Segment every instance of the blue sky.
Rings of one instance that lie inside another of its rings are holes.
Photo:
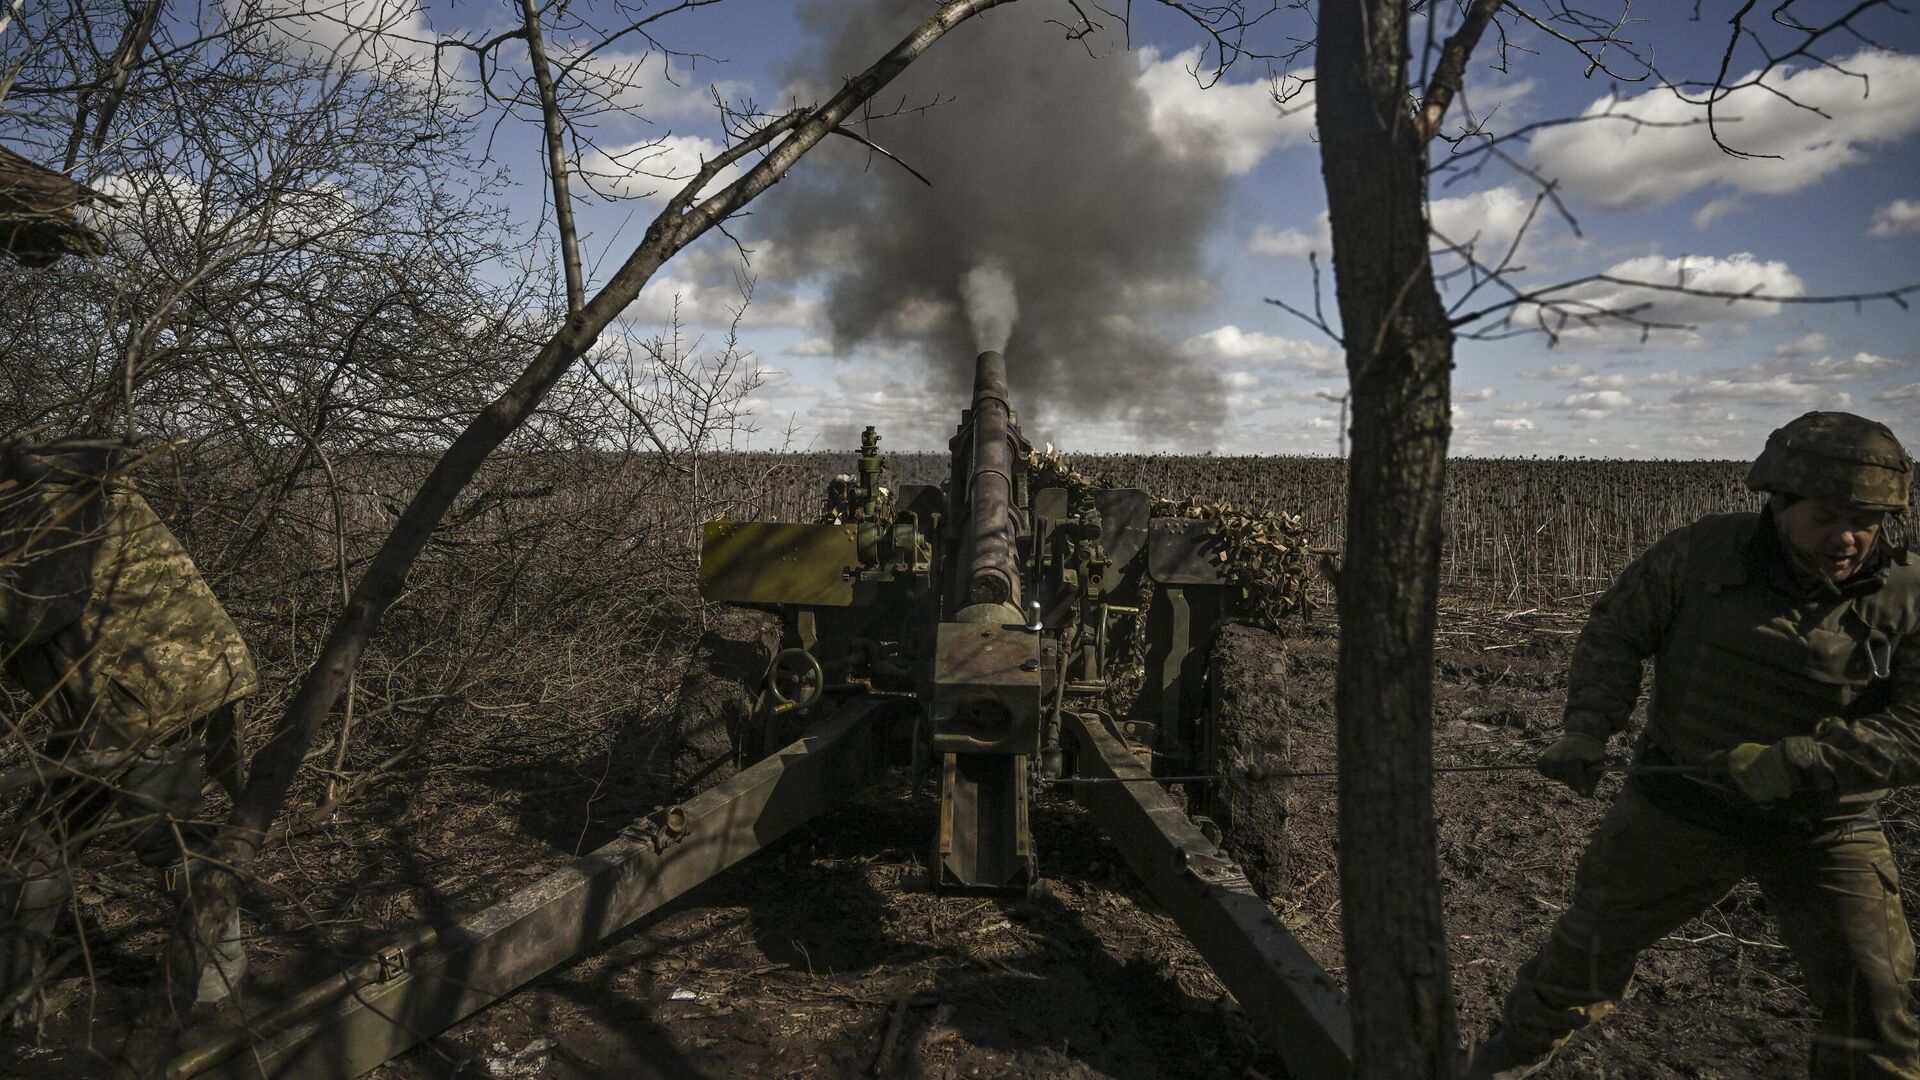
[[[1144,123],[1124,137],[1160,140],[1159,156],[1219,182],[1176,299],[1165,280],[1082,298],[1073,309],[1092,321],[1134,318],[1166,350],[1164,387],[1145,380],[1081,405],[1057,405],[1071,379],[1102,380],[1100,366],[1030,377],[1029,434],[1076,451],[1333,453],[1344,377],[1337,350],[1322,332],[1265,300],[1312,307],[1307,252],[1326,266],[1325,204],[1306,90],[1288,114],[1271,100],[1277,68],[1244,61],[1208,90],[1188,75],[1199,40],[1177,20],[1139,3],[1130,49],[1108,40],[1095,60],[1042,23],[1066,10],[1053,0],[1026,0],[988,17],[1049,41],[1062,68],[1133,83],[1148,104]],[[1825,111],[1824,118],[1755,89],[1722,105],[1727,141],[1780,159],[1735,159],[1716,150],[1702,126],[1639,128],[1609,119],[1555,128],[1510,149],[1556,186],[1580,233],[1545,206],[1519,245],[1517,282],[1534,288],[1595,273],[1794,296],[1854,293],[1920,283],[1920,24],[1888,12],[1861,24],[1886,51],[1838,35],[1823,54],[1846,71],[1800,64],[1775,76],[1771,85]],[[1490,342],[1463,339],[1457,347],[1455,453],[1749,458],[1771,428],[1809,408],[1846,408],[1889,422],[1911,446],[1920,442],[1920,321],[1894,305],[1727,304],[1590,286],[1567,294],[1601,307],[1653,301],[1648,317],[1687,326],[1642,336],[1629,326]],[[752,402],[762,430],[754,441],[837,449],[861,423],[875,423],[897,449],[941,446],[957,414],[950,359],[929,357],[912,333],[853,340],[837,322],[821,252],[792,249],[796,215],[815,246],[836,214],[873,213],[873,207],[824,198],[801,176],[772,190],[735,227],[758,283],[740,337],[769,375]],[[597,133],[603,150],[639,146],[648,176],[607,184],[630,199],[594,201],[583,210],[589,258],[609,274],[658,204],[645,196],[719,145],[710,89],[773,108],[852,72],[827,70],[839,7],[908,29],[926,5],[733,0],[660,23],[661,41],[712,60],[644,61],[633,116],[604,119]],[[1596,109],[1617,92],[1616,113],[1680,122],[1699,113],[1644,84],[1586,75],[1569,49],[1520,26],[1504,72],[1486,43],[1469,71],[1465,100],[1493,133]],[[1516,170],[1491,161],[1470,177],[1442,171],[1433,189],[1435,227],[1490,260],[1506,248],[1541,188]],[[727,239],[711,236],[668,266],[628,316],[629,333],[656,331],[674,304],[705,344],[722,340],[741,256]],[[1709,3],[1702,23],[1662,14],[1633,30],[1674,78],[1711,77],[1726,33]],[[529,201],[539,190],[536,132],[529,126],[495,144]],[[1006,163],[947,163],[933,190],[958,196],[998,182]],[[992,34],[965,25],[936,48],[965,57],[989,48]],[[873,198],[915,180],[883,162],[858,177]],[[900,324],[960,300],[957,279],[951,297],[900,296]],[[1023,196],[1071,210],[1099,194],[1038,185]],[[434,29],[469,23],[473,12],[458,6],[421,12]],[[1018,323],[1009,356],[1019,394],[1026,364]],[[1265,47],[1276,52],[1299,22],[1274,25]],[[794,171],[830,170],[834,162],[817,153]],[[1135,210],[1150,217],[1155,197],[1133,193]],[[1324,304],[1333,309],[1331,276],[1323,274]],[[1006,266],[1018,297],[1022,265]],[[969,60],[995,71],[990,51]]]

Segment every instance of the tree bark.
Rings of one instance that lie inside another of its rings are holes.
[[[1452,1077],[1457,1052],[1431,795],[1431,682],[1453,337],[1432,273],[1425,211],[1426,141],[1408,95],[1406,5],[1400,0],[1325,0],[1321,6],[1316,115],[1331,222],[1334,270],[1353,406],[1347,546],[1337,586],[1341,634],[1337,687],[1340,849],[1345,959],[1353,1015],[1357,1078]]]
[[[139,1077],[157,1074],[185,1015],[190,1011],[202,962],[238,901],[238,882],[248,871],[322,720],[330,713],[385,610],[401,592],[408,572],[442,518],[491,452],[531,415],[542,399],[671,257],[782,179],[788,169],[943,36],[966,19],[1011,0],[947,0],[924,23],[822,105],[789,113],[712,160],[672,199],[606,286],[571,315],[506,391],[480,412],[441,456],[381,546],[332,629],[316,661],[293,694],[268,743],[260,750],[232,815],[192,881],[190,902],[182,905],[141,1013],[122,1056],[123,1070]],[[727,166],[769,145],[773,148],[742,176],[703,201],[698,192]]]

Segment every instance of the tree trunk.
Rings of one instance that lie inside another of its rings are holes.
[[[1447,957],[1431,792],[1431,677],[1453,338],[1432,274],[1425,214],[1425,144],[1408,98],[1406,13],[1402,0],[1325,0],[1321,9],[1316,111],[1332,231],[1334,271],[1351,387],[1353,416],[1346,553],[1337,584],[1341,634],[1337,688],[1340,848],[1345,960],[1352,1004],[1357,1078],[1452,1077],[1456,1031]]]

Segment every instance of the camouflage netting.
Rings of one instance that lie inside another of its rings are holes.
[[[1336,553],[1332,549],[1310,543],[1310,531],[1300,515],[1236,504],[1228,501],[1169,500],[1149,491],[1153,516],[1194,518],[1209,521],[1226,542],[1223,558],[1232,595],[1231,612],[1235,617],[1277,631],[1285,618],[1297,612],[1312,614],[1309,586]],[[1031,451],[1027,463],[1033,485],[1077,489],[1130,487],[1101,474],[1090,475],[1074,470],[1062,453],[1050,446]]]

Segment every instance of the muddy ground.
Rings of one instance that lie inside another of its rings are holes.
[[[1281,1077],[1280,1060],[1253,1039],[1236,1005],[1079,809],[1061,795],[1042,796],[1031,822],[1054,896],[1037,902],[932,896],[923,885],[937,807],[931,788],[909,793],[898,782],[818,820],[606,944],[375,1074],[388,1077],[1081,1076]],[[255,964],[244,998],[255,1005],[292,992],[339,958],[358,958],[395,928],[474,912],[603,841],[651,804],[619,779],[635,763],[617,732],[602,749],[487,764],[430,752],[315,829],[273,847],[248,904]],[[1745,888],[1646,954],[1639,989],[1614,1019],[1580,1036],[1546,1077],[1781,1077],[1799,1072],[1813,1019],[1793,964],[1777,944],[1758,896]],[[1584,800],[1528,772],[1443,776],[1436,787],[1453,967],[1462,1025],[1469,1037],[1489,1024],[1512,972],[1541,940],[1568,891],[1573,863],[1605,800]],[[1436,666],[1436,760],[1457,765],[1527,761],[1555,730],[1577,611],[1458,612],[1446,616]],[[164,911],[128,856],[92,859],[81,883],[92,977],[73,973],[56,984],[43,1032],[0,1042],[0,1075],[96,1075],[160,938]],[[1331,768],[1334,637],[1325,626],[1298,630],[1287,639],[1241,635],[1235,662],[1235,709],[1287,710],[1295,768]],[[1341,976],[1332,784],[1303,779],[1286,790],[1291,856],[1272,904],[1285,922],[1336,977]],[[1888,806],[1889,829],[1907,873],[1920,845],[1920,819],[1906,806]]]

